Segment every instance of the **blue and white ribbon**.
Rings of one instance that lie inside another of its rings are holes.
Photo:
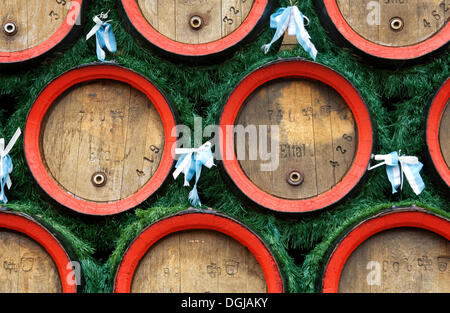
[[[290,7],[282,8],[278,9],[275,13],[271,15],[270,20],[270,27],[276,29],[275,35],[270,43],[262,46],[264,53],[267,54],[270,49],[272,44],[282,37],[287,29],[289,35],[295,35],[299,43],[310,55],[316,61],[317,51],[314,45],[310,40],[311,38],[305,28],[304,20],[308,20],[307,21],[309,25],[309,19],[301,13],[297,6],[288,6]]]
[[[210,168],[215,165],[214,162],[214,156],[211,150],[212,143],[207,142],[198,148],[175,148],[175,154],[182,155],[178,161],[176,165],[176,169],[173,174],[174,180],[178,177],[180,173],[184,173],[184,186],[189,186],[189,182],[193,177],[195,173],[195,177],[196,175],[195,183],[193,188],[189,194],[189,199],[190,203],[194,206],[202,206],[198,195],[197,188],[197,183],[200,177],[201,173],[202,166],[207,166],[205,167]]]
[[[97,57],[100,61],[105,62],[106,56],[106,50],[114,54],[117,50],[117,45],[115,37],[112,28],[112,26],[107,22],[111,21],[104,21],[101,19],[105,19],[108,17],[108,13],[102,13],[94,17],[93,20],[96,24],[86,36],[86,40],[90,39],[95,33],[96,37],[96,49]]]
[[[384,161],[372,167],[368,167],[368,171],[383,165],[386,165],[386,170],[388,178],[392,186],[392,194],[396,193],[398,188],[402,190],[404,175],[417,196],[425,189],[425,185],[420,175],[423,164],[414,156],[400,156],[398,152],[394,151],[389,154],[383,155],[372,155],[372,159],[380,161]]]
[[[0,196],[0,201],[6,204],[8,200],[5,195],[5,183],[8,189],[11,189],[12,183],[9,175],[10,175],[13,169],[13,165],[9,153],[15,144],[21,134],[20,128],[18,128],[8,144],[5,149],[5,142],[4,138],[0,138],[0,183],[1,187]]]

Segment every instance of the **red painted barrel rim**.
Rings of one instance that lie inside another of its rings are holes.
[[[333,70],[320,64],[308,61],[298,60],[288,60],[275,62],[256,70],[242,80],[230,95],[224,107],[220,121],[220,147],[223,167],[240,191],[256,203],[266,208],[277,211],[293,213],[308,212],[322,209],[335,203],[343,198],[355,187],[366,172],[370,159],[373,143],[373,133],[370,115],[364,102],[358,92],[349,81]],[[337,91],[352,111],[357,128],[358,140],[358,145],[353,164],[341,181],[330,190],[316,197],[300,200],[291,200],[279,198],[264,192],[249,180],[243,171],[235,157],[230,161],[223,155],[224,147],[234,156],[235,156],[234,143],[233,139],[227,142],[227,138],[234,138],[229,134],[225,135],[232,130],[226,125],[234,125],[240,109],[250,94],[263,84],[279,78],[306,78],[316,80],[326,84]]]
[[[39,185],[48,195],[62,205],[79,213],[91,215],[110,215],[119,213],[135,207],[144,201],[160,188],[169,175],[173,166],[174,160],[172,151],[175,147],[176,137],[171,133],[176,124],[172,109],[164,96],[156,86],[146,78],[137,73],[123,67],[112,65],[89,65],[66,72],[47,85],[38,97],[30,110],[25,127],[24,140],[25,157],[32,174]],[[129,197],[113,202],[94,202],[81,199],[74,196],[60,187],[53,179],[45,167],[43,161],[40,149],[39,140],[43,118],[56,99],[72,86],[82,83],[100,79],[108,79],[122,82],[130,85],[144,94],[154,105],[158,112],[164,126],[164,135],[165,139],[163,155],[159,167],[150,180],[140,189]]]
[[[376,57],[395,60],[405,60],[418,58],[428,54],[440,48],[449,42],[450,35],[450,25],[447,23],[438,33],[426,40],[413,45],[401,47],[390,47],[374,43],[364,38],[353,30],[343,17],[335,0],[323,0],[327,13],[336,28],[344,38],[358,49]]]
[[[175,41],[163,35],[153,28],[145,18],[142,13],[136,1],[137,0],[121,0],[122,5],[127,16],[134,28],[145,38],[153,44],[166,51],[175,54],[187,56],[205,56],[219,53],[232,47],[244,39],[253,29],[263,15],[267,5],[270,0],[255,0],[253,6],[246,19],[235,31],[223,38],[212,42],[201,44],[188,44]]]
[[[440,123],[443,112],[450,97],[450,79],[447,79],[442,86],[432,101],[427,119],[426,130],[426,141],[429,153],[433,163],[439,175],[450,188],[450,169],[444,159],[439,142],[439,133]]]
[[[243,245],[248,248],[260,265],[264,273],[269,293],[280,293],[284,292],[283,281],[278,266],[274,258],[266,246],[258,236],[238,222],[217,213],[199,212],[197,211],[193,213],[186,212],[160,220],[146,228],[133,242],[128,248],[117,270],[115,281],[114,292],[119,293],[129,293],[131,290],[131,286],[134,274],[139,263],[142,258],[153,245],[161,239],[173,233],[188,230],[200,229],[217,231],[233,238]]]
[[[68,277],[72,278],[73,276],[72,266],[68,266],[71,261],[65,250],[60,243],[50,232],[37,222],[26,216],[8,212],[0,212],[0,229],[5,229],[15,231],[25,235],[31,238],[45,249],[55,263],[60,277],[63,293],[76,293],[76,284],[70,284]]]
[[[352,229],[338,245],[333,252],[326,267],[322,284],[322,292],[327,293],[337,293],[341,274],[345,264],[352,253],[355,250],[367,239],[380,232],[394,228],[409,227],[419,228],[431,231],[449,240],[450,240],[450,221],[424,211],[403,211],[397,212],[393,211],[367,220]]]
[[[53,34],[46,40],[37,46],[33,47],[27,49],[14,52],[0,52],[0,63],[16,63],[30,60],[40,56],[48,52],[55,47],[62,41],[66,38],[75,26],[74,22],[80,17],[81,8],[83,4],[83,0],[72,0],[71,2],[72,4],[67,15],[65,20],[57,30],[54,34]]]

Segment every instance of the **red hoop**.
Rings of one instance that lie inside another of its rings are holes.
[[[426,130],[426,142],[431,159],[434,166],[440,177],[441,177],[448,187],[450,187],[450,170],[446,162],[443,157],[439,141],[439,134],[440,122],[443,112],[450,97],[450,79],[448,78],[444,83],[432,101],[427,119]]]
[[[65,20],[62,24],[53,35],[42,43],[37,46],[23,50],[14,52],[0,52],[0,64],[9,64],[27,61],[41,56],[57,46],[70,34],[75,27],[75,21],[79,19],[82,6],[84,5],[82,0],[71,0],[71,7],[67,15]]]
[[[321,289],[325,293],[337,293],[341,274],[345,264],[355,249],[370,237],[380,232],[394,228],[407,227],[411,227],[420,228],[431,231],[449,240],[450,240],[450,221],[431,214],[424,211],[394,211],[382,214],[365,221],[352,229],[338,245],[333,252],[326,267]]]
[[[122,67],[111,65],[91,65],[71,70],[52,81],[39,95],[29,113],[24,134],[24,147],[26,160],[32,174],[42,189],[52,198],[64,206],[77,212],[92,215],[110,215],[122,212],[137,206],[158,190],[169,175],[174,162],[172,151],[175,147],[176,137],[172,135],[172,130],[176,124],[171,107],[163,95],[156,86],[144,77],[137,73]],[[55,182],[44,166],[43,160],[40,149],[39,140],[42,122],[47,112],[60,95],[74,85],[99,79],[107,79],[119,81],[130,85],[145,94],[154,105],[158,112],[164,126],[165,141],[163,155],[159,167],[153,176],[142,188],[132,195],[122,200],[106,203],[96,203],[77,198],[64,190]]]
[[[358,49],[370,55],[380,58],[395,60],[404,60],[415,59],[426,55],[442,47],[447,44],[450,37],[450,26],[448,23],[436,34],[432,37],[422,42],[413,45],[402,47],[390,47],[374,43],[364,38],[353,30],[344,18],[340,11],[336,0],[323,0],[326,11],[334,26],[345,39]]]
[[[67,278],[74,275],[72,269],[67,269],[71,261],[65,250],[57,239],[46,229],[41,225],[29,217],[21,214],[9,212],[0,212],[0,229],[2,228],[18,232],[28,236],[42,246],[54,261],[58,270],[62,287],[62,291],[65,293],[73,293],[77,292],[75,284],[70,284]]]
[[[246,19],[235,31],[223,38],[212,42],[200,44],[188,44],[175,41],[161,34],[151,26],[143,15],[136,0],[121,0],[122,5],[126,15],[133,26],[141,35],[154,45],[163,50],[173,54],[191,57],[197,57],[211,55],[220,53],[232,47],[246,38],[265,13],[269,0],[255,0],[253,6]]]
[[[198,212],[191,213],[186,212],[163,219],[151,225],[140,234],[129,247],[125,254],[116,274],[114,292],[119,293],[130,293],[134,273],[141,259],[154,244],[161,239],[173,233],[186,230],[197,229],[211,230],[220,232],[233,238],[243,245],[248,248],[260,265],[264,273],[269,293],[280,293],[284,292],[283,281],[277,263],[272,255],[260,238],[244,226],[237,222],[225,216],[220,215],[216,213]]]
[[[257,204],[275,211],[296,213],[313,211],[322,209],[335,203],[345,197],[358,183],[366,172],[372,151],[373,139],[371,119],[368,111],[362,99],[355,88],[343,77],[336,72],[320,64],[307,61],[293,60],[287,60],[269,64],[253,72],[242,80],[229,97],[224,107],[220,121],[220,148],[222,156],[222,164],[226,172],[240,191]],[[222,152],[226,150],[229,155],[235,155],[233,135],[231,135],[232,129],[226,125],[234,125],[239,112],[246,99],[260,86],[270,81],[279,78],[306,78],[316,80],[326,84],[337,91],[352,111],[357,127],[358,146],[353,164],[342,181],[328,191],[316,197],[302,200],[289,200],[276,197],[264,192],[251,182],[242,170],[236,157],[229,161]]]

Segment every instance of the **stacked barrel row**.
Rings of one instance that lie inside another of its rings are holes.
[[[221,171],[231,188],[255,206],[280,213],[304,213],[331,208],[356,193],[366,177],[374,145],[374,133],[369,110],[359,92],[343,75],[321,64],[300,59],[284,59],[267,64],[251,72],[237,84],[224,103],[219,121],[222,130],[217,152],[221,157]],[[27,118],[24,136],[25,159],[32,175],[40,188],[53,204],[77,213],[90,216],[111,216],[134,208],[161,191],[170,180],[174,165],[176,113],[169,99],[153,81],[130,69],[113,64],[90,64],[69,70],[50,82],[34,101]],[[189,210],[162,219],[145,228],[128,248],[116,272],[114,292],[285,292],[283,276],[275,257],[258,235],[240,222],[219,212]],[[450,250],[449,220],[419,208],[404,208],[385,212],[363,221],[346,232],[330,253],[320,285],[323,292],[400,292],[413,290],[419,292],[450,292]],[[273,2],[268,0],[185,2],[122,0],[120,4],[131,32],[154,52],[178,61],[197,63],[217,61],[257,38],[275,7]],[[423,1],[419,5],[421,10],[403,2],[385,2],[360,12],[347,1],[318,1],[322,21],[336,38],[372,57],[391,60],[409,60],[421,58],[446,46],[450,37],[447,22],[448,3],[440,1]],[[0,278],[2,291],[25,292],[75,291],[73,261],[51,230],[31,217],[3,211],[0,215]],[[5,1],[0,7],[10,13],[3,19],[3,32],[0,36],[0,64],[6,66],[40,58],[65,45],[79,30],[84,2],[80,1],[48,1],[33,14],[24,14],[25,1]],[[445,190],[450,188],[450,159],[449,114],[450,82],[446,80],[431,101],[425,127],[428,167],[442,182]],[[270,138],[275,128],[278,133],[276,164],[270,164],[258,154],[256,158],[240,157],[242,151],[252,152],[251,139],[234,133],[241,125],[246,132],[255,125],[258,140]],[[45,23],[47,28],[37,31],[32,28],[38,22]]]

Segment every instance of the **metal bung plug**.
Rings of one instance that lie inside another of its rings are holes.
[[[403,29],[404,25],[404,21],[399,17],[393,17],[390,21],[390,28],[394,31],[401,31]]]
[[[94,173],[91,179],[91,181],[95,187],[101,187],[105,185],[106,185],[107,179],[107,177],[105,173],[101,172],[98,172]]]
[[[298,186],[303,183],[304,178],[304,174],[298,170],[296,169],[292,169],[294,170],[289,171],[286,178],[288,183],[293,186]]]
[[[8,22],[3,25],[3,29],[4,33],[8,36],[13,36],[18,32],[18,28],[16,23],[11,21],[9,22]]]
[[[189,23],[192,29],[197,30],[199,30],[203,25],[203,18],[197,15],[195,15],[191,17]]]

